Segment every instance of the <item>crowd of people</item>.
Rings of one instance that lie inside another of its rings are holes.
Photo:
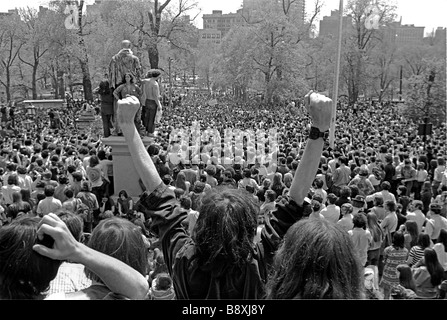
[[[0,299],[374,299],[443,299],[447,288],[447,214],[446,124],[441,122],[425,140],[417,134],[417,124],[402,116],[397,105],[388,103],[360,103],[355,106],[339,105],[334,146],[325,137],[308,137],[311,128],[323,133],[329,130],[332,101],[322,95],[312,92],[295,105],[267,106],[254,102],[241,103],[224,96],[217,97],[218,104],[209,104],[209,97],[198,95],[179,104],[164,107],[163,116],[156,125],[150,147],[144,148],[135,118],[141,111],[141,103],[136,97],[122,97],[118,103],[119,127],[127,143],[144,192],[135,200],[124,190],[114,190],[112,150],[104,142],[85,133],[73,134],[64,127],[37,131],[23,129],[18,134],[2,137],[0,156],[0,169],[2,176],[0,219]]]

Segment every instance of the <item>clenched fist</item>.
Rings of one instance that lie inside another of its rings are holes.
[[[329,130],[331,121],[332,111],[332,99],[329,98],[321,94],[311,91],[304,97],[305,102],[305,106],[312,120],[312,126],[316,127],[322,132]]]
[[[117,117],[120,125],[125,125],[134,124],[134,119],[137,112],[140,107],[140,103],[138,98],[130,95],[125,98],[117,101]]]

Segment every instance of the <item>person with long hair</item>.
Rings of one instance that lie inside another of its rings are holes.
[[[410,253],[411,248],[417,245],[417,244],[419,233],[417,222],[412,220],[408,220],[401,226],[400,230],[403,231],[405,239],[405,246]]]
[[[184,172],[180,171],[177,175],[174,186],[183,190],[184,190],[184,194],[189,194],[190,186],[190,182],[186,180],[186,176]]]
[[[125,73],[123,76],[122,83],[113,91],[113,95],[116,100],[120,100],[124,99],[129,96],[133,96],[139,98],[141,94],[141,91],[139,87],[135,82],[135,77],[131,73]],[[135,116],[134,122],[139,133],[141,129],[141,107]],[[122,134],[119,126],[119,122],[115,120],[115,131],[118,135]]]
[[[18,218],[10,224],[0,228],[0,299],[19,299],[34,300],[46,298],[46,292],[50,286],[50,282],[55,278],[62,261],[69,261],[82,264],[90,271],[94,272],[107,289],[109,293],[130,299],[144,299],[147,295],[149,287],[145,277],[132,266],[113,257],[108,252],[104,253],[87,246],[76,240],[66,225],[57,215],[50,213],[42,218],[38,217],[23,216]],[[114,234],[110,240],[114,240]]]
[[[417,244],[410,249],[407,261],[406,262],[409,266],[413,266],[415,265],[423,258],[425,249],[430,247],[431,245],[430,239],[429,235],[424,233],[420,233],[418,236]]]
[[[438,237],[437,242],[433,247],[437,254],[438,259],[442,266],[443,266],[445,274],[447,280],[447,230],[443,229],[441,229]]]
[[[416,285],[413,276],[412,269],[406,264],[401,264],[396,267],[399,277],[399,284],[392,288],[391,295],[393,299],[417,299],[416,289]]]
[[[444,279],[444,270],[437,257],[436,251],[431,248],[424,248],[424,257],[414,266],[413,271],[413,276],[415,280],[416,288],[416,292],[419,297],[426,299],[432,299],[436,298],[437,294],[438,287]]]
[[[367,228],[372,236],[372,242],[368,249],[367,254],[367,265],[378,266],[380,257],[380,251],[382,243],[384,237],[384,233],[378,221],[377,215],[373,212],[369,212],[367,215]]]
[[[391,289],[399,284],[397,273],[397,265],[406,263],[406,258],[408,254],[408,250],[404,246],[404,236],[402,232],[397,231],[393,235],[392,244],[384,249],[383,256],[383,260],[384,264],[382,276],[379,285],[383,290],[385,300],[390,299]]]
[[[114,102],[114,98],[112,90],[110,88],[110,82],[106,79],[101,81],[98,88],[96,88],[93,92],[99,94],[100,98],[101,117],[102,119],[104,137],[108,138],[111,134],[111,129],[113,128],[114,116],[114,110],[113,106]]]
[[[126,190],[122,190],[118,193],[117,206],[117,211],[119,216],[123,218],[129,219],[134,209],[134,205],[132,197],[129,196]]]
[[[274,258],[273,273],[267,284],[267,299],[360,299],[364,298],[363,287],[363,270],[362,265],[356,253],[350,236],[343,228],[324,219],[306,219],[297,222],[290,228],[284,237],[284,241]]]
[[[192,238],[180,224],[187,217],[187,213],[179,208],[179,204],[173,193],[163,182],[150,156],[146,151],[133,122],[134,115],[140,107],[139,100],[133,97],[118,101],[118,113],[121,127],[136,169],[146,188],[138,202],[151,216],[153,229],[158,237],[162,239],[162,250],[169,273],[172,278],[177,299],[257,299],[265,297],[265,285],[269,272],[269,267],[280,240],[294,223],[303,218],[306,205],[305,199],[317,171],[324,143],[324,138],[309,138],[292,183],[287,203],[278,205],[270,222],[271,227],[262,228],[261,241],[255,243],[259,205],[254,203],[253,196],[244,190],[218,187],[207,194],[203,199],[200,213]],[[330,127],[332,100],[322,95],[311,92],[305,97],[305,106],[308,110],[314,131],[326,132]],[[351,251],[353,244],[348,241],[347,247],[347,251]],[[312,261],[325,258],[319,255]],[[312,237],[307,236],[306,241],[312,241]],[[304,246],[310,250],[313,246]],[[346,274],[353,270],[344,270]],[[360,274],[356,281],[361,281]],[[324,273],[318,275],[324,278]]]

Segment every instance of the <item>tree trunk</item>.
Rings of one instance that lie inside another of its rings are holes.
[[[35,100],[37,99],[37,82],[36,77],[37,79],[37,74],[38,62],[37,62],[33,65],[32,80],[32,99]]]
[[[148,53],[150,65],[151,70],[152,69],[158,69],[159,65],[159,53],[158,48],[156,43],[151,43],[148,49]]]

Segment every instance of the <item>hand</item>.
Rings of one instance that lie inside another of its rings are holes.
[[[38,238],[42,241],[44,234],[51,236],[54,240],[53,249],[40,244],[33,245],[33,250],[44,256],[57,260],[67,260],[76,261],[73,257],[77,250],[79,243],[73,236],[66,225],[57,215],[51,213],[44,216],[40,222],[37,234]]]
[[[117,112],[118,120],[120,125],[132,124],[134,123],[134,119],[137,112],[140,107],[140,103],[138,98],[134,96],[129,96],[123,99],[119,100],[118,99],[117,106],[118,104]]]
[[[312,120],[312,126],[318,128],[322,132],[329,130],[331,121],[332,111],[332,100],[325,96],[314,92],[311,90],[304,98],[305,103],[305,107],[309,114]]]

